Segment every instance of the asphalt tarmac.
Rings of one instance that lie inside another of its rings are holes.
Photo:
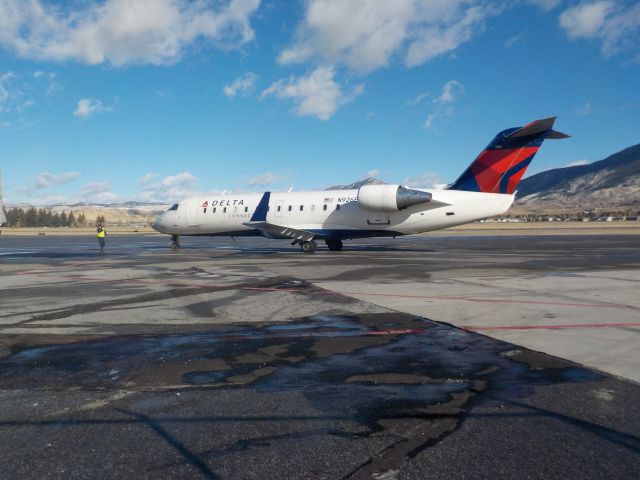
[[[525,329],[481,330],[485,327],[549,326],[548,308],[584,317],[609,312],[630,317],[598,319],[598,327],[565,328],[553,345],[569,345],[576,332],[597,343],[599,334],[621,336],[639,351],[635,296],[640,251],[638,239],[632,236],[539,238],[519,237],[417,237],[349,242],[344,251],[304,255],[286,242],[261,239],[184,239],[181,253],[170,252],[164,236],[109,236],[106,252],[101,254],[93,237],[0,237],[0,478],[399,478],[636,478],[640,465],[640,385],[619,365],[595,359],[595,368],[488,336],[497,332],[529,332]],[[542,295],[535,281],[545,282],[552,294],[593,296],[592,279],[607,298],[522,303],[529,293]],[[506,302],[480,302],[466,289],[480,285]],[[574,345],[566,351],[579,356],[585,354]],[[558,328],[542,328],[545,334],[557,333]],[[606,372],[621,367],[619,376]],[[421,308],[420,316],[405,312]]]

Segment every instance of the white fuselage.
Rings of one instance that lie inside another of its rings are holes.
[[[402,210],[390,212],[372,211],[361,208],[357,201],[358,190],[337,190],[302,192],[271,192],[266,221],[278,225],[313,232],[326,237],[342,239],[413,234],[446,228],[501,214],[507,211],[514,199],[514,195],[450,190],[429,189],[425,190],[432,194],[432,201]],[[188,198],[179,203],[176,209],[167,211],[158,216],[152,227],[163,234],[180,235],[236,236],[260,234],[256,230],[243,224],[249,221],[264,194],[239,194]]]

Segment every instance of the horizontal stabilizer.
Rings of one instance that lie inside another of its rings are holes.
[[[568,138],[571,136],[569,135],[558,131],[552,130],[550,134],[546,136],[546,139],[561,139]]]
[[[551,117],[534,121],[523,127],[505,136],[505,138],[513,139],[520,138],[529,137],[541,134],[545,132],[550,132],[543,138],[550,139],[559,139],[568,138],[569,135],[552,130],[556,117]]]
[[[557,117],[550,117],[548,118],[534,121],[525,126],[518,129],[510,134],[506,135],[506,138],[517,138],[526,137],[539,134],[552,129],[554,123]]]

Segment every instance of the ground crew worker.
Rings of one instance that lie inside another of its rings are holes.
[[[100,223],[97,227],[97,236],[99,243],[101,252],[102,250],[103,252],[105,245],[105,243],[106,231]]]

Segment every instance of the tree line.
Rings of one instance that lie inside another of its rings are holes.
[[[41,208],[37,209],[32,207],[28,209],[18,208],[6,209],[6,215],[7,221],[6,226],[11,227],[85,227],[90,224],[83,213],[76,217],[72,211],[68,213],[63,212],[59,213],[53,213],[49,210]],[[104,215],[98,215],[95,222],[97,224],[105,224],[105,219]]]

